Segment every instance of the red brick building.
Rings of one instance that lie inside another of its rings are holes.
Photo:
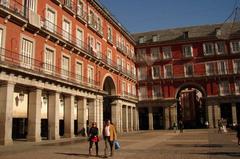
[[[136,76],[135,65],[133,61],[135,43],[132,37],[120,24],[98,1],[90,0],[0,0],[0,103],[0,144],[7,144],[12,143],[12,139],[25,138],[31,141],[39,141],[43,138],[52,139],[58,139],[63,136],[72,138],[82,127],[86,128],[87,124],[96,121],[100,130],[103,128],[103,121],[110,118],[116,126],[119,132],[138,130],[138,115],[136,107],[137,100],[136,95]]]
[[[234,123],[240,122],[240,54],[240,42],[239,25],[233,27],[229,27],[228,31],[232,30],[230,37],[226,40],[218,38],[227,33],[220,28],[223,28],[221,24],[217,25],[210,25],[171,29],[138,33],[133,35],[137,43],[136,50],[136,56],[137,60],[136,64],[138,77],[138,90],[139,102],[138,104],[140,129],[167,129],[172,128],[173,124],[183,119],[184,128],[197,128],[204,127],[204,123],[208,120],[210,127],[217,127],[217,120],[223,118],[227,120],[228,126]]]

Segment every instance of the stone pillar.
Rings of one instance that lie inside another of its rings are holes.
[[[169,114],[169,107],[165,107],[164,110],[164,117],[165,125],[165,129],[169,129],[170,127]]]
[[[12,127],[13,107],[14,89],[15,83],[10,82],[6,82],[0,86],[0,145],[7,145],[12,144]]]
[[[208,106],[207,104],[207,113],[208,111],[207,115],[207,119],[209,123],[209,128],[214,128],[215,124],[214,126],[213,116],[213,112],[215,111],[213,111],[214,107],[213,106],[209,104]]]
[[[92,122],[97,122],[96,114],[97,112],[95,111],[97,111],[96,107],[97,109],[96,103],[96,99],[91,99],[90,101],[89,99],[88,105],[89,109],[89,113],[88,111],[89,115],[89,123],[91,127]]]
[[[70,137],[71,139],[74,135],[74,103],[75,97],[72,95],[68,96],[67,96],[63,99],[65,100],[64,113],[64,136],[66,137]]]
[[[137,132],[139,129],[139,112],[136,106],[136,118],[137,128]]]
[[[38,142],[41,141],[41,104],[42,90],[37,88],[37,89],[30,92],[29,95],[28,113],[28,132],[27,139],[30,141]]]
[[[121,103],[120,105],[120,127],[119,132],[123,132],[123,107]]]
[[[134,120],[133,115],[133,107],[131,105],[130,110],[130,118],[131,116],[130,120],[131,118],[130,125],[130,131],[133,131],[133,118]]]
[[[236,103],[232,103],[232,119],[233,123],[237,124],[237,114],[236,107]]]
[[[118,100],[115,100],[115,101],[111,103],[111,107],[112,119],[111,119],[115,126],[117,131],[121,130],[120,129],[120,112],[119,114],[120,110],[120,104]]]
[[[86,126],[87,116],[87,99],[83,97],[83,98],[78,100],[77,107],[78,111],[76,112],[78,113],[77,118],[79,130],[83,128],[85,128],[86,131],[87,129],[87,124]]]
[[[123,108],[123,114],[122,112],[123,116],[123,131],[128,132],[128,107],[125,105]]]
[[[153,126],[153,114],[152,107],[149,106],[148,108],[148,112],[149,124],[149,130],[153,130],[154,129]]]
[[[177,107],[175,106],[176,107],[171,107],[171,118],[172,120],[171,123],[172,121],[171,126],[173,126],[173,123],[177,123]]]
[[[99,109],[99,123],[98,124],[99,132],[102,132],[103,128],[103,122],[104,124],[103,117],[103,97],[102,96],[98,96],[99,102],[99,107],[98,105]]]
[[[132,113],[133,111],[133,131],[136,131],[137,124],[136,123],[136,107],[133,107],[132,111],[133,109]]]
[[[52,140],[50,139],[56,140],[60,138],[59,133],[59,111],[60,107],[59,109],[60,103],[60,96],[59,92],[56,92],[49,95],[49,99],[48,116],[48,128],[49,132],[48,135],[48,139]]]
[[[218,127],[218,122],[217,122],[220,118],[221,120],[221,112],[219,104],[215,104],[214,107],[214,121],[213,119],[214,123],[214,126],[217,127]]]

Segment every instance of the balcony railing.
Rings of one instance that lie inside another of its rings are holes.
[[[25,18],[28,18],[29,16],[28,8],[22,5],[22,4],[15,0],[0,0],[0,6],[17,15]]]
[[[50,74],[55,79],[61,79],[69,82],[77,84],[75,85],[86,86],[92,88],[99,88],[99,82],[81,75],[77,74],[74,72],[69,71],[41,61],[27,56],[24,56],[21,54],[7,50],[3,48],[0,48],[0,64],[4,64],[10,66],[12,69],[14,66],[19,68],[23,70],[29,70],[28,72],[32,71],[32,73],[36,73],[42,75],[47,75],[48,78]]]
[[[129,98],[133,99],[137,99],[137,95],[124,91],[123,96]]]

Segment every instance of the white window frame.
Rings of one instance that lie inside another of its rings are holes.
[[[77,81],[82,82],[83,80],[83,69],[84,71],[83,61],[77,59],[75,63],[75,74],[76,76],[75,77]],[[78,69],[78,65],[80,64],[81,66],[81,70]]]
[[[139,67],[138,70],[138,80],[141,81],[142,80],[146,80],[147,78],[147,68],[145,67]]]
[[[107,39],[111,44],[113,41],[113,30],[111,26],[109,24],[108,26],[107,29],[108,27],[107,35]]]
[[[140,101],[148,98],[147,95],[147,87],[145,86],[140,86],[138,90],[138,94],[139,98]]]
[[[88,65],[87,68],[88,68],[87,71],[87,75],[88,85],[90,86],[94,85],[94,77],[95,79],[94,74],[94,67],[92,65]]]
[[[30,11],[35,12],[36,14],[38,7],[37,9],[38,4],[38,0],[27,0],[27,3],[29,4],[25,4],[29,10]],[[25,1],[23,0],[23,4],[22,2],[23,5]]]
[[[160,58],[160,49],[157,47],[152,48],[150,49],[151,55],[151,60],[154,61],[161,59]],[[157,55],[157,56],[156,57],[156,55]]]
[[[107,49],[107,64],[111,65],[112,63],[112,50],[108,48]]]
[[[6,7],[9,7],[9,4],[10,0],[2,0],[0,1],[1,5],[2,5]]]
[[[71,20],[70,20],[64,16],[63,15],[62,22],[62,35],[65,40],[70,41],[71,41],[71,40],[72,32],[71,34],[72,28],[72,24]],[[66,25],[64,25],[65,21],[68,25],[69,23],[69,30],[65,30],[64,26]]]
[[[1,36],[0,39],[1,37],[0,42],[1,40],[0,45],[0,53],[1,57],[0,55],[0,61],[3,61],[5,58],[5,48],[6,34],[6,26],[4,26],[0,24],[0,28],[2,31],[2,36],[1,34],[2,38]]]
[[[160,76],[161,69],[160,71],[160,66],[159,65],[156,65],[152,66],[152,79],[159,79],[161,75]],[[155,76],[155,72],[154,69],[157,68],[158,70],[158,74],[159,72],[158,76]]]
[[[239,74],[240,72],[240,59],[234,59],[233,62],[233,73],[235,74]],[[237,64],[238,62],[238,66]]]
[[[235,81],[235,93],[236,95],[240,95],[240,79],[239,79]]]
[[[132,88],[132,94],[135,95],[136,95],[136,87],[133,83]]]
[[[146,37],[142,36],[140,37],[139,38],[139,44],[141,44],[145,43],[145,38]]]
[[[240,53],[240,40],[233,40],[235,41],[231,41],[230,44],[231,49],[231,53],[235,54],[236,53]],[[235,50],[236,46],[235,48],[234,44],[238,44],[237,45],[238,50]]]
[[[93,36],[90,34],[88,34],[88,38],[87,42],[89,47],[91,50],[91,51],[95,51],[95,46],[94,48],[95,44],[95,40],[94,36]]]
[[[85,4],[83,0],[77,0],[77,16],[83,17],[84,16],[85,8]]]
[[[161,98],[162,94],[161,92],[161,88],[160,85],[153,85],[152,88],[152,97],[153,99],[157,99]],[[157,91],[156,92],[156,90],[157,90]]]
[[[125,96],[126,88],[126,82],[124,81],[122,81],[122,95]]]
[[[76,33],[76,43],[79,48],[84,48],[84,31],[81,27],[77,26]],[[82,36],[80,38],[79,35],[80,31]]]
[[[162,47],[163,59],[171,59],[172,57],[172,51],[171,46],[165,46],[167,47]]]
[[[229,81],[220,81],[219,84],[219,95],[222,96],[229,95],[231,93],[230,90],[230,85]],[[227,88],[224,87],[227,86]]]
[[[62,53],[61,60],[61,74],[63,78],[68,78],[72,75],[70,73],[71,71],[71,56],[67,55],[66,53]],[[67,66],[68,70],[64,68],[66,67],[63,62],[64,58],[67,58],[68,60],[68,68]]]
[[[46,19],[45,24],[46,29],[52,32],[56,32],[57,28],[56,29],[57,24],[56,26],[57,22],[57,10],[47,4],[46,5],[46,14],[45,12],[46,16],[45,14]],[[54,21],[51,21],[51,19],[49,19],[48,12],[52,12],[54,15]]]
[[[127,93],[129,94],[133,93],[131,91],[131,85],[132,84],[128,83],[128,88]]]
[[[184,58],[188,58],[193,56],[193,49],[192,45],[183,45],[182,48],[183,56]],[[189,51],[190,51],[190,52],[189,53]]]
[[[141,62],[146,60],[147,54],[146,53],[146,49],[138,49],[137,52],[136,56],[137,54],[137,61]]]
[[[23,68],[24,67],[32,69],[32,68],[34,65],[34,60],[33,60],[35,56],[35,48],[36,44],[35,39],[29,37],[23,34],[20,35],[21,42],[20,43],[21,53],[20,62],[21,60],[20,64]],[[29,58],[27,54],[27,58],[25,54],[23,56],[23,49],[22,47],[23,43],[23,39],[24,39],[32,43],[32,52],[30,56],[29,55]],[[23,62],[22,61],[22,60],[27,61],[28,61],[27,63]]]
[[[213,62],[207,62],[209,63],[205,63],[205,67],[206,75],[207,76],[215,75],[216,74],[215,63]],[[213,72],[209,72],[209,66],[212,65],[213,65]]]
[[[55,72],[55,61],[56,53],[56,49],[48,45],[45,45],[44,48],[44,72],[47,73],[54,74]],[[50,60],[48,60],[50,59],[46,57],[46,52],[47,50],[51,50],[53,54],[52,58],[54,59]],[[53,62],[48,62],[48,61],[52,61]],[[50,64],[50,68],[49,66]],[[52,65],[52,69],[51,67]]]
[[[157,42],[158,40],[158,35],[152,35],[152,42]]]
[[[194,65],[191,63],[186,64],[184,65],[184,69],[185,77],[193,77],[194,75]],[[192,74],[190,74],[192,75],[188,74],[188,67],[191,66],[192,68]]]
[[[228,62],[226,61],[221,60],[223,61],[219,61],[217,62],[218,68],[218,74],[220,75],[224,75],[228,73]],[[224,67],[222,71],[222,65],[223,63],[223,67]]]
[[[207,43],[203,43],[203,51],[205,56],[209,56],[214,55],[214,50],[215,52],[214,47],[214,43],[208,42]],[[210,50],[209,49],[211,48],[211,52],[209,52]]]
[[[225,42],[223,41],[218,41],[220,42],[216,42],[215,45],[215,49],[217,54],[220,55],[225,54],[226,53],[226,49]],[[220,47],[218,46],[222,46],[223,48],[222,52],[220,48]]]
[[[164,65],[164,78],[172,78],[173,76],[173,69],[172,64],[166,64],[168,65]],[[166,74],[169,73],[167,71],[167,67],[171,67],[171,75]]]

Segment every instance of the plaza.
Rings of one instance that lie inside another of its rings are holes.
[[[113,158],[120,159],[158,159],[158,158],[165,159],[234,159],[240,157],[240,146],[237,145],[236,132],[230,131],[227,133],[218,134],[216,129],[200,129],[190,130],[184,130],[183,134],[172,130],[152,131],[142,131],[119,135],[118,141],[120,142],[121,146],[120,150],[116,150]],[[0,147],[0,159],[27,159],[31,158],[38,159],[60,159],[103,158],[104,141],[100,140],[100,150],[99,157],[94,156],[88,157],[88,142],[83,137],[78,137],[71,140],[63,139],[56,141],[49,141],[47,140],[40,143],[24,142],[15,141],[13,145]]]

